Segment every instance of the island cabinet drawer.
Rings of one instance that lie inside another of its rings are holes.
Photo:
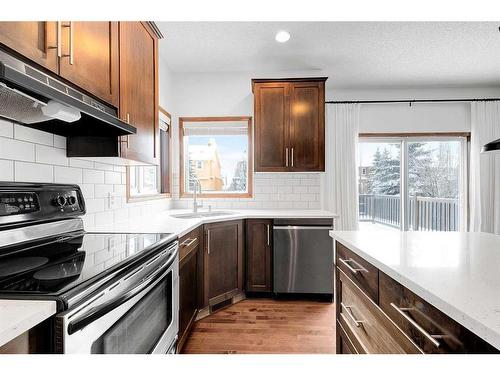
[[[345,327],[341,324],[339,320],[337,320],[336,328],[337,332],[337,351],[336,349],[337,354],[365,354],[364,352],[360,352],[356,346],[353,341],[353,337],[352,333],[348,334]],[[358,344],[359,347],[359,343]]]
[[[495,348],[433,306],[387,275],[380,271],[379,276],[380,289],[379,296],[379,305],[382,309],[401,330],[405,332],[424,353],[483,353],[498,352]]]
[[[179,239],[179,260],[181,260],[185,257],[199,245],[201,237],[201,226],[184,235],[184,236]]]
[[[339,270],[338,278],[339,294],[338,318],[340,325],[344,327],[344,333],[348,331],[348,336],[352,336],[350,342],[354,345],[358,344],[360,347],[356,352],[371,354],[391,354],[414,353],[422,353],[415,345],[384,313],[346,274]]]
[[[379,291],[378,284],[378,269],[340,243],[336,241],[336,266],[339,268],[352,279],[355,284],[361,289],[376,303],[378,303],[378,295]]]

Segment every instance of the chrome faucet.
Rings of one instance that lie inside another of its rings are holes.
[[[198,208],[204,207],[203,206],[203,204],[198,204],[197,201],[197,190],[199,190],[199,193],[201,196],[202,192],[201,184],[197,178],[193,178],[194,182],[193,201],[193,212],[196,213],[198,212]]]

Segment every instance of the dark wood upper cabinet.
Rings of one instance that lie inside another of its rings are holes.
[[[98,98],[116,107],[118,106],[119,93],[118,78],[118,22],[73,22],[67,21],[55,22],[45,22],[0,22],[0,43],[56,74]]]
[[[157,164],[158,158],[159,140],[157,136],[159,131],[158,126],[158,90],[157,81],[158,73],[157,58],[158,40],[147,24],[142,22],[119,22],[120,57],[120,98],[119,112],[122,119],[136,127],[137,131],[135,135],[121,137],[121,154],[123,158],[146,163]]]
[[[273,221],[264,219],[248,219],[246,225],[246,242],[247,246],[246,259],[246,291],[251,292],[272,292],[272,243]]]
[[[113,105],[118,107],[118,69],[119,65],[118,32],[118,22],[68,22],[60,22],[61,46],[61,52],[59,74],[64,78],[101,99]]]
[[[57,22],[34,21],[32,22],[0,22],[0,43],[6,46],[54,73],[58,73],[57,35]]]
[[[325,105],[324,82],[299,82],[290,84],[291,89],[290,96],[291,105],[290,128],[290,143],[291,149],[290,153],[291,161],[290,165],[292,170],[309,171],[323,171],[325,167],[324,165],[325,153],[325,118],[324,111]]]
[[[255,171],[283,171],[287,169],[287,150],[289,142],[289,129],[288,125],[289,121],[289,102],[288,98],[289,94],[289,83],[277,82],[275,83],[264,83],[255,85],[254,89],[255,109],[254,107],[255,123]]]
[[[324,113],[325,85],[326,78],[269,79],[252,79],[252,85],[254,96],[255,131],[255,172],[285,172],[324,171],[325,145],[325,117]]]
[[[205,248],[204,261],[204,306],[214,306],[231,298],[243,290],[243,220],[215,223],[204,225]]]

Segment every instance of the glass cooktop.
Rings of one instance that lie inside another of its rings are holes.
[[[151,234],[89,233],[79,232],[72,234],[64,235],[36,244],[25,245],[18,249],[11,249],[8,253],[0,249],[0,293],[37,294],[60,294],[90,279],[106,275],[107,271],[124,265],[134,257],[154,249],[157,243],[172,235],[167,233],[161,234]]]

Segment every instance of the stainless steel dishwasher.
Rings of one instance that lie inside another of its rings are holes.
[[[321,294],[333,294],[333,243],[328,233],[333,227],[333,219],[294,219],[288,220],[284,219],[274,220],[273,231],[274,246],[273,255],[274,293]]]

